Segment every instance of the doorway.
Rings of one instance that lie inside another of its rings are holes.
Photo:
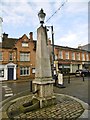
[[[13,80],[14,78],[14,68],[12,67],[13,68],[8,67],[8,80]]]

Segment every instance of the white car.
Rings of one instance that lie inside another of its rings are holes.
[[[77,77],[81,76],[82,70],[80,69],[78,70],[76,70],[75,75]]]

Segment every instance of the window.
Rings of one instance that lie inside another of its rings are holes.
[[[2,61],[2,52],[0,52],[0,61]]]
[[[59,51],[60,59],[63,59],[63,52],[61,50],[60,53]]]
[[[57,60],[58,56],[56,54],[55,56],[55,60]]]
[[[72,60],[75,60],[75,53],[73,51],[72,56]]]
[[[69,52],[67,52],[65,53],[66,59],[69,59]]]
[[[32,72],[34,75],[35,71],[35,68],[32,68]]]
[[[20,67],[20,74],[21,76],[25,76],[30,75],[30,67]]]
[[[80,60],[80,53],[76,53],[76,60]]]
[[[30,53],[20,53],[20,61],[30,61]]]
[[[0,77],[4,77],[4,69],[0,69]]]
[[[86,54],[82,53],[82,61],[85,61],[85,55]]]
[[[86,61],[89,61],[89,57],[87,52],[86,57]]]
[[[9,60],[12,61],[13,59],[13,54],[11,53],[9,53]]]
[[[28,47],[28,43],[22,43],[22,47]]]

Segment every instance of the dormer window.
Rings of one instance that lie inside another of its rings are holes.
[[[23,42],[22,45],[22,47],[28,47],[28,43]]]

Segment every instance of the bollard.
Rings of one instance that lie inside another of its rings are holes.
[[[68,74],[68,82],[70,85],[70,74]]]
[[[32,81],[30,81],[30,92],[32,92]]]
[[[82,74],[83,80],[84,83],[84,74]]]

